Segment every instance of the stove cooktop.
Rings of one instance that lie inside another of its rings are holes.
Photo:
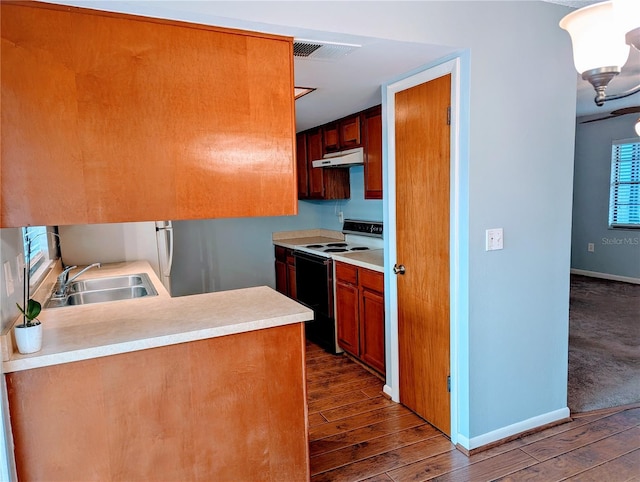
[[[330,257],[335,254],[363,251],[383,248],[383,241],[382,237],[383,227],[382,222],[349,220],[345,220],[343,230],[344,240],[339,240],[323,243],[319,243],[297,246],[297,250],[326,257]]]
[[[306,250],[321,253],[340,253],[356,251],[362,251],[372,249],[368,246],[361,245],[344,242],[331,243],[319,244],[314,244],[303,246]]]

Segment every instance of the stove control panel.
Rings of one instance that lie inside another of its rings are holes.
[[[348,219],[344,221],[343,228],[343,233],[348,234],[356,234],[383,238],[383,223],[374,221],[366,221],[350,220]]]

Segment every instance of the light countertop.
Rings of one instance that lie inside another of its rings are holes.
[[[150,276],[158,295],[135,299],[57,308],[44,309],[38,317],[43,325],[43,347],[38,353],[25,355],[12,351],[3,363],[4,373],[128,352],[245,332],[313,320],[313,312],[307,308],[266,286],[171,298],[147,262],[106,264],[100,269],[90,270],[77,279],[102,277],[145,272]],[[3,336],[13,336],[10,332]]]
[[[336,261],[343,262],[380,272],[384,272],[384,253],[383,249],[371,249],[373,250],[361,251],[356,251],[344,253],[334,253],[332,257]]]
[[[272,239],[274,245],[292,249],[296,249],[296,247],[314,244],[319,244],[335,242],[337,240],[344,240],[344,235],[339,232],[319,229],[313,230],[274,233]],[[384,273],[384,253],[383,249],[372,249],[372,250],[341,253],[332,253],[331,256],[334,260],[349,263],[361,267]]]

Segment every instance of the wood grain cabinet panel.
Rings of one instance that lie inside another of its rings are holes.
[[[343,263],[336,263],[336,309],[338,342],[341,348],[355,356],[359,356],[359,293],[357,281],[357,269],[355,266]]]
[[[18,480],[309,480],[308,431],[304,358],[305,343],[303,323],[274,328],[11,373],[6,376]]]
[[[365,199],[383,199],[383,175],[382,152],[382,123],[381,106],[377,106],[364,112],[364,154],[365,158],[364,163],[364,195]]]
[[[361,138],[361,115],[358,113],[324,125],[322,126],[323,134],[323,154],[359,147],[362,145]]]
[[[276,288],[277,291],[295,300],[297,299],[296,294],[296,271],[295,260],[292,249],[279,246],[275,246],[275,266]]]
[[[2,2],[2,186],[1,225],[69,224],[296,214],[297,209],[294,158],[293,58],[290,38],[45,4]]]
[[[321,200],[346,199],[350,198],[350,174],[348,169],[336,169],[314,168],[311,162],[323,158],[323,128],[315,128],[298,134],[298,146],[305,145],[306,151],[301,151],[301,147],[297,149],[298,183],[298,198],[302,200],[307,199]],[[304,155],[304,160],[299,157]]]
[[[340,347],[383,375],[385,375],[384,300],[384,277],[382,273],[341,262],[336,262],[336,313],[338,340]]]

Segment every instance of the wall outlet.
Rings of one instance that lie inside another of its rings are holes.
[[[344,215],[342,211],[339,211],[338,214],[338,220],[340,223],[344,223]]]
[[[595,251],[595,247],[594,243],[588,243],[588,252],[593,252]]]
[[[503,228],[494,228],[486,230],[486,251],[495,250],[499,250],[503,249]]]
[[[14,292],[14,286],[11,268],[10,262],[6,261],[3,266],[4,266],[4,274],[6,290],[7,296],[11,296]]]

